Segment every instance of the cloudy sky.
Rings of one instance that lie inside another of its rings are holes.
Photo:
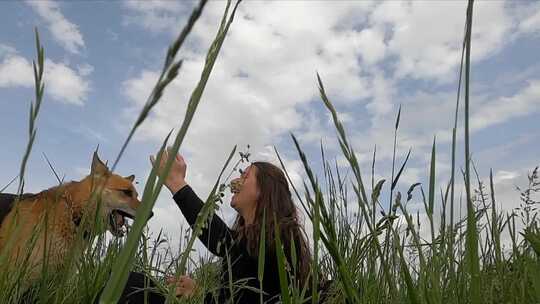
[[[402,108],[397,150],[399,163],[412,147],[411,159],[399,185],[400,191],[406,191],[413,182],[426,182],[432,139],[437,137],[437,183],[441,186],[448,182],[450,174],[450,143],[454,116],[458,71],[464,27],[466,2],[452,1],[375,2],[365,1],[246,1],[241,4],[181,151],[188,161],[188,181],[202,198],[206,196],[233,145],[243,149],[249,143],[254,160],[275,160],[273,145],[281,152],[296,182],[300,181],[302,170],[290,138],[291,131],[298,137],[314,167],[320,167],[319,145],[322,141],[329,158],[343,165],[332,122],[318,95],[315,72],[320,73],[331,100],[338,110],[368,181],[374,145],[378,145],[375,180],[390,177],[394,122],[400,104]],[[2,2],[0,6],[0,143],[0,188],[17,175],[27,138],[27,114],[33,95],[32,60],[35,56],[33,27],[38,26],[45,49],[45,96],[38,123],[38,134],[27,172],[27,190],[35,192],[55,185],[55,179],[43,156],[47,155],[59,173],[67,180],[77,180],[88,174],[92,151],[99,145],[102,159],[113,161],[156,80],[169,44],[183,27],[194,3],[185,1],[87,2]],[[539,164],[540,60],[540,2],[478,1],[475,6],[472,49],[471,124],[473,158],[483,179],[493,168],[499,202],[507,211],[520,203],[515,186],[525,186],[527,173]],[[214,1],[209,3],[179,56],[185,60],[181,72],[137,134],[116,170],[123,175],[136,174],[141,192],[149,169],[148,156],[157,150],[167,132],[180,126],[190,94],[199,79],[207,49],[216,33],[226,1]],[[175,243],[184,220],[165,189],[157,204],[150,226],[154,232],[163,227]],[[228,205],[220,212],[230,224],[235,213]],[[463,154],[461,140],[457,149]]]

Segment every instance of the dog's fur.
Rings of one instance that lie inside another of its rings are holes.
[[[133,185],[134,176],[124,177],[111,173],[105,165],[94,152],[90,175],[79,181],[70,182],[32,195],[25,194],[18,201],[16,195],[3,194],[0,198],[0,209],[4,210],[5,217],[0,220],[0,253],[7,251],[7,264],[13,266],[18,266],[26,257],[30,272],[30,279],[35,278],[39,273],[43,258],[44,248],[48,250],[48,263],[50,267],[61,266],[69,251],[74,247],[78,235],[85,233],[92,235],[104,233],[104,229],[95,229],[96,215],[101,222],[107,224],[108,230],[115,235],[119,235],[123,233],[122,227],[125,223],[124,215],[133,219],[140,202],[137,198],[137,193]]]

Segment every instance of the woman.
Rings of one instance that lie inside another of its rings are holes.
[[[297,210],[293,202],[285,175],[278,167],[266,162],[254,162],[233,182],[240,185],[239,189],[234,189],[230,205],[239,213],[231,230],[221,218],[215,215],[199,237],[203,244],[214,254],[223,258],[221,264],[221,285],[217,299],[213,299],[210,293],[205,296],[205,303],[225,303],[232,299],[234,303],[260,303],[260,294],[254,290],[260,290],[258,275],[258,259],[261,225],[265,223],[265,266],[262,288],[264,292],[263,299],[264,303],[273,303],[278,301],[280,292],[275,242],[275,228],[278,224],[280,236],[290,272],[301,287],[309,277],[310,255],[304,231],[299,221]],[[190,225],[193,226],[202,207],[203,203],[185,180],[187,166],[181,154],[176,156],[164,185],[173,193],[173,198]],[[196,289],[197,283],[188,276],[183,276],[175,283],[177,296],[191,296]],[[233,283],[242,280],[247,286],[230,295],[229,276]],[[294,239],[296,262],[293,266],[291,245]],[[161,170],[168,156],[166,151],[158,168]],[[151,162],[155,166],[155,159],[151,155]]]

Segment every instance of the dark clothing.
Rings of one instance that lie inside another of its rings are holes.
[[[0,193],[0,227],[3,221],[3,220],[9,213],[12,208],[14,199],[15,199],[17,195],[11,194]]]
[[[130,272],[126,286],[123,291],[122,295],[118,302],[118,303],[141,304],[150,303],[152,304],[165,303],[165,298],[161,293],[154,291],[153,293],[152,288],[156,288],[155,284],[144,274],[136,272]],[[144,297],[145,295],[145,291],[146,289],[147,301],[146,303]]]
[[[228,228],[227,226],[219,216],[214,215],[202,233],[199,238],[209,251],[217,256],[222,257],[221,266],[221,275],[220,279],[221,285],[218,298],[215,301],[209,293],[205,298],[205,304],[218,303],[226,303],[232,299],[235,302],[228,302],[243,304],[256,303],[260,303],[260,294],[256,291],[244,288],[239,288],[237,284],[241,284],[256,290],[260,290],[260,285],[258,279],[258,257],[249,255],[247,251],[247,244],[243,241],[237,242],[235,239],[235,232]],[[275,251],[266,250],[265,255],[265,268],[263,282],[263,290],[266,294],[262,297],[265,303],[274,303],[278,301],[278,297],[280,293],[280,288],[277,268],[278,266]],[[199,197],[195,194],[191,187],[187,186],[178,191],[173,197],[189,224],[193,227],[199,213],[203,207],[203,203]],[[235,286],[233,296],[231,298],[229,284],[230,286],[229,274]],[[230,263],[230,273],[228,263]]]
[[[245,241],[237,241],[235,232],[228,227],[218,215],[213,216],[202,232],[199,238],[209,251],[221,258],[220,285],[215,299],[212,293],[207,293],[204,298],[204,304],[247,304],[260,303],[260,285],[258,279],[258,257],[249,255]],[[263,297],[263,303],[275,303],[279,301],[280,290],[277,258],[274,250],[269,250],[268,245],[265,254],[265,268],[262,288],[264,292]],[[175,194],[173,198],[191,227],[193,228],[203,206],[203,202],[194,192],[190,186],[185,186]],[[145,274],[131,273],[119,303],[144,303],[144,292],[136,292],[144,287]],[[148,292],[150,304],[164,303],[164,298],[156,293]],[[146,287],[154,287],[154,283],[150,282]],[[233,286],[233,295],[231,296],[230,282]]]
[[[0,193],[0,226],[1,226],[4,219],[9,213],[13,207],[13,204],[17,196],[16,194],[2,193]],[[29,198],[35,195],[36,194],[32,194],[28,193],[21,196],[21,200],[24,199]]]

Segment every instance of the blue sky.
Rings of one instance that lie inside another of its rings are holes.
[[[399,187],[403,192],[414,182],[426,182],[432,138],[437,135],[437,176],[440,187],[448,181],[450,165],[450,135],[453,124],[459,60],[466,6],[466,2],[383,2],[247,1],[242,3],[215,67],[182,151],[188,161],[188,180],[202,197],[206,195],[231,148],[251,144],[253,159],[276,160],[271,148],[274,144],[282,153],[295,181],[300,181],[302,170],[289,136],[290,131],[296,134],[316,168],[320,166],[319,145],[322,139],[330,157],[343,164],[330,118],[318,95],[315,75],[318,70],[346,128],[368,180],[373,146],[377,145],[377,180],[390,175],[394,121],[400,104],[402,112],[398,141],[398,162],[412,146],[412,156]],[[27,114],[33,91],[30,63],[35,55],[33,27],[38,26],[46,53],[45,98],[38,122],[38,134],[27,172],[27,191],[38,191],[55,185],[55,179],[42,155],[46,154],[65,180],[78,180],[88,173],[92,152],[99,143],[101,159],[113,160],[155,82],[162,65],[166,48],[185,23],[194,3],[169,1],[55,2],[0,2],[0,105],[2,109],[0,123],[1,160],[0,185],[5,185],[17,174],[27,139]],[[473,157],[483,178],[493,169],[502,208],[509,210],[519,203],[515,185],[525,186],[527,172],[539,164],[540,135],[537,131],[540,108],[540,6],[538,2],[485,1],[476,3],[472,45],[471,120]],[[156,150],[167,132],[180,125],[188,98],[200,75],[206,50],[215,34],[226,2],[215,1],[209,3],[179,57],[185,60],[181,73],[131,143],[117,170],[121,175],[136,174],[141,191],[149,169],[148,156]],[[174,238],[184,220],[165,190],[159,200],[150,226],[154,232],[163,227]],[[235,212],[225,205],[222,209],[224,217],[231,223]],[[462,160],[461,140],[458,149]]]

